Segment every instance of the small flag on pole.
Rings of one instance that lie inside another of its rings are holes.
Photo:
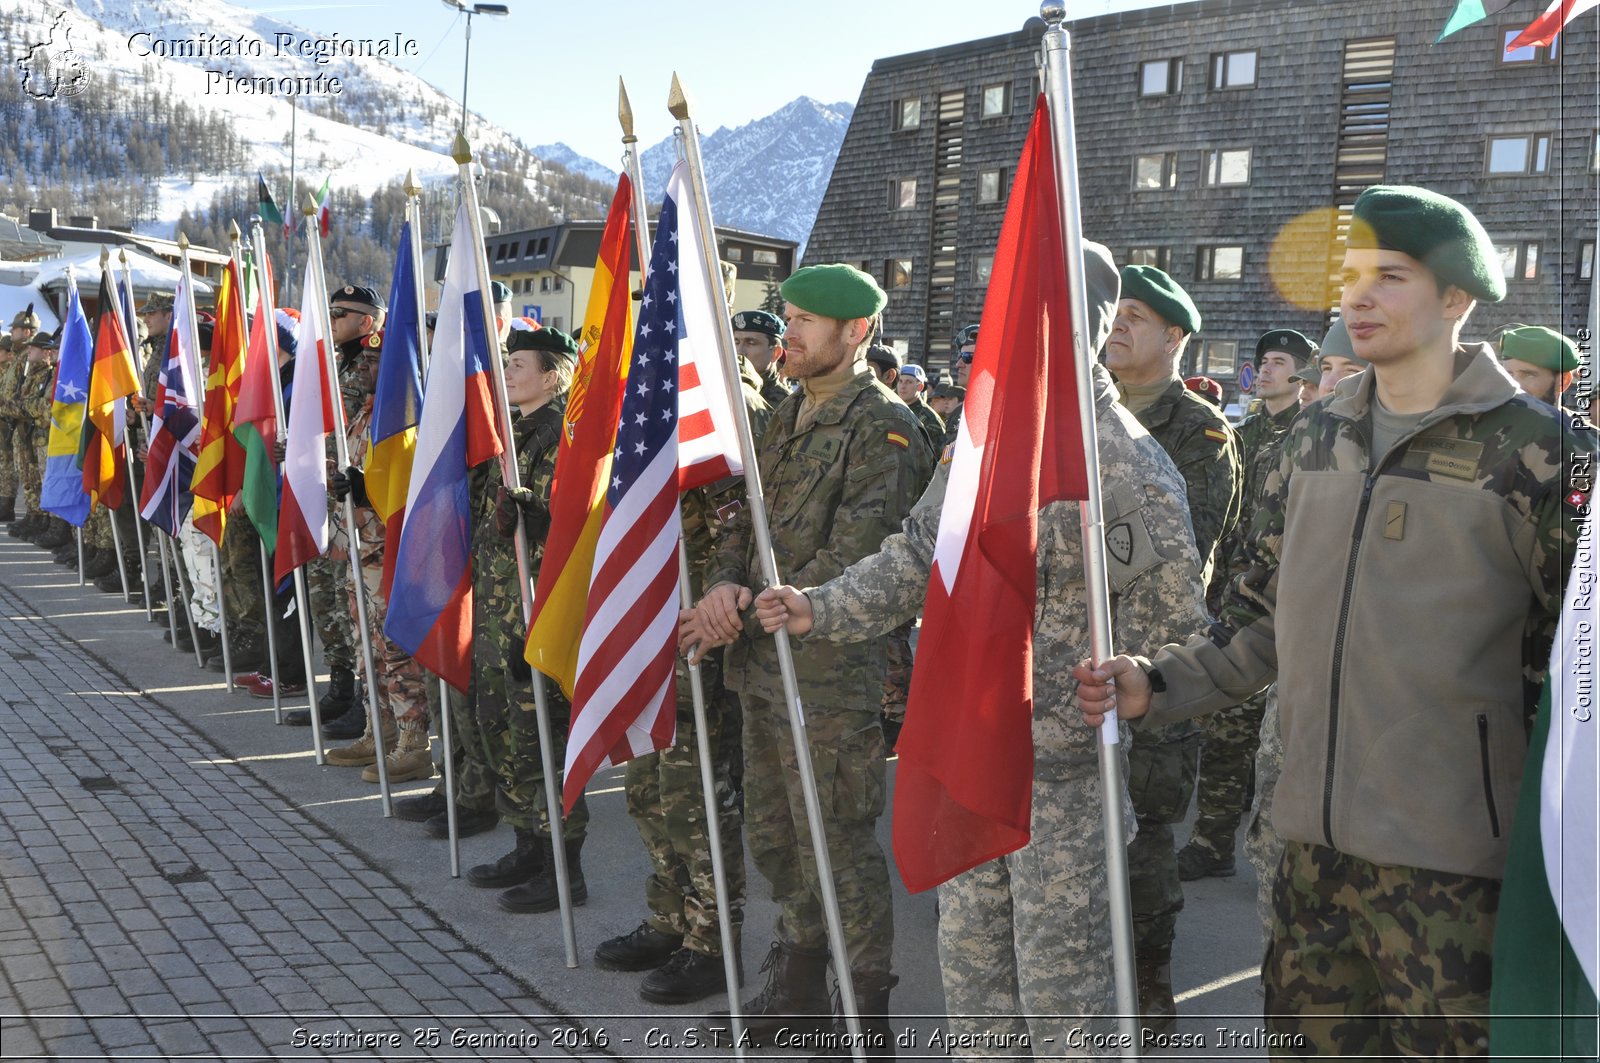
[[[145,520],[176,538],[191,504],[190,486],[197,458],[200,430],[199,389],[192,367],[198,364],[198,353],[191,351],[191,277],[181,274],[175,296],[173,317],[166,347],[166,358],[160,369],[145,474],[141,490],[140,513]]]
[[[332,400],[327,384],[329,345],[318,324],[327,297],[317,282],[313,262],[308,256],[302,290],[302,311],[297,338],[293,387],[294,401],[289,408],[282,494],[277,524],[278,537],[274,565],[276,582],[280,582],[299,566],[327,551],[329,524],[326,459],[326,441],[334,426]]]
[[[380,593],[388,601],[394,579],[415,452],[422,403],[421,364],[421,324],[416,311],[417,299],[409,220],[402,225],[392,280],[369,427],[370,447],[364,469],[366,492],[376,514],[385,524],[385,542],[394,546],[385,550]]]
[[[51,422],[46,447],[46,460],[41,489],[41,507],[75,526],[82,527],[90,512],[90,502],[78,464],[86,407],[92,346],[90,328],[82,307],[76,280],[68,271],[68,309],[59,344],[59,358],[52,400]]]

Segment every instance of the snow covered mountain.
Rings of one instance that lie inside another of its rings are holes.
[[[732,129],[723,126],[700,140],[715,222],[751,231],[806,242],[853,111],[852,103],[825,104],[802,96],[772,114]],[[659,202],[676,156],[675,138],[669,137],[642,152],[641,160],[649,201]],[[614,181],[616,172],[573,151],[562,143],[533,149],[544,158],[557,161],[571,170]]]

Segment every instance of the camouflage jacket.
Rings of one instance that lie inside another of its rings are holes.
[[[346,433],[346,438],[351,464],[363,466],[383,333],[378,331],[336,347],[336,362]],[[333,440],[329,437],[329,455],[334,457]]]
[[[1184,480],[1197,549],[1202,562],[1202,579],[1209,584],[1219,556],[1219,544],[1238,522],[1242,496],[1239,448],[1236,434],[1219,409],[1186,388],[1181,380],[1174,380],[1154,403],[1134,415],[1170,456]]]
[[[1304,409],[1281,444],[1278,464],[1267,477],[1247,546],[1250,568],[1238,579],[1219,625],[1153,658],[1165,683],[1147,718],[1154,724],[1235,704],[1278,678],[1284,763],[1274,802],[1274,826],[1285,839],[1329,846],[1374,862],[1486,877],[1502,875],[1527,743],[1526,725],[1542,679],[1576,539],[1574,515],[1587,510],[1595,444],[1552,408],[1520,392],[1486,344],[1457,352],[1454,379],[1440,403],[1375,466],[1369,451],[1374,380],[1370,372],[1344,380],[1330,400]]]
[[[52,411],[52,389],[55,379],[57,364],[54,360],[28,364],[22,380],[20,406],[24,425],[33,428],[33,441],[42,446],[49,429]]]
[[[0,365],[0,422],[8,428],[22,418],[20,399],[20,392],[26,365],[24,358],[17,356]],[[9,437],[6,441],[9,446]]]
[[[841,391],[814,411],[814,422],[804,432],[796,428],[803,395],[791,395],[772,414],[758,446],[758,461],[779,578],[800,585],[824,582],[855,561],[874,552],[911,509],[934,460],[910,411],[863,366]],[[863,691],[881,685],[885,664],[880,640],[847,646],[818,644],[795,653],[796,670],[805,700],[838,706],[860,702]],[[725,680],[730,689],[778,702],[783,698],[775,641],[760,630],[752,609],[746,615],[745,635],[728,650]],[[730,520],[706,580],[707,587],[727,581],[759,591],[765,584],[747,509]]]
[[[474,623],[474,653],[480,663],[503,668],[513,641],[526,637],[514,540],[502,538],[496,530],[494,517],[498,490],[504,481],[499,458],[478,465],[472,472]],[[552,403],[518,418],[513,425],[521,483],[531,491],[534,499],[523,507],[528,550],[528,579],[536,580],[548,527],[550,490],[554,474],[562,417],[559,407]]]
[[[775,408],[792,394],[793,390],[778,374],[778,366],[774,360],[765,370],[758,371],[746,362],[745,368],[759,381],[757,391],[769,409]]]
[[[1240,446],[1243,473],[1241,510],[1238,522],[1225,539],[1219,553],[1219,570],[1224,563],[1225,581],[1214,581],[1214,585],[1230,582],[1247,566],[1244,555],[1244,543],[1251,526],[1266,476],[1277,461],[1278,446],[1302,408],[1297,403],[1293,403],[1277,414],[1270,414],[1264,406],[1245,417],[1235,429]]]
[[[1115,645],[1135,647],[1168,642],[1205,623],[1197,559],[1184,502],[1182,482],[1170,459],[1118,401],[1108,372],[1095,366],[1097,426]],[[1041,508],[1038,519],[1037,594],[1034,630],[1034,734],[1036,779],[1043,781],[1075,780],[1092,788],[1097,777],[1098,735],[1081,725],[1070,669],[1089,654],[1078,502],[1054,502]],[[809,653],[814,640],[856,640],[888,631],[922,610],[950,465],[943,461],[929,489],[898,532],[884,540],[881,551],[850,566],[839,576],[806,591],[814,609],[813,630],[803,643]],[[1098,817],[1099,801],[1086,791],[1084,805]]]
[[[736,515],[746,507],[746,493],[743,475],[688,491],[681,496],[680,505],[685,546],[689,562],[692,594],[697,600],[704,590],[704,574],[714,560],[719,540]],[[754,438],[760,439],[773,410],[762,396],[763,377],[747,360],[740,358],[741,389]]]
[[[919,393],[908,406],[921,424],[929,446],[938,452],[943,450],[946,427],[945,423]]]

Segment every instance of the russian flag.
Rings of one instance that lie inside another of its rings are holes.
[[[417,287],[408,221],[401,228],[397,256],[390,290],[389,307],[374,392],[369,431],[371,445],[364,464],[365,488],[372,507],[385,526],[385,541],[392,547],[385,550],[380,592],[386,601],[390,596],[399,553],[392,545],[400,542],[415,453],[422,395],[420,370],[422,350],[421,322],[417,313]]]
[[[386,636],[455,688],[466,691],[471,675],[472,594],[471,527],[468,469],[502,453],[492,396],[489,358],[499,354],[483,324],[486,277],[482,277],[464,201],[458,211],[435,330],[395,571],[384,627]]]

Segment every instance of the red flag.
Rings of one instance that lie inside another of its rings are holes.
[[[199,454],[192,482],[194,526],[220,546],[224,531],[228,509],[243,480],[246,453],[231,432],[246,358],[244,292],[247,287],[237,258],[228,262],[218,292],[216,325],[213,332],[205,394]]]
[[[996,252],[982,319],[1000,324],[980,332],[942,514],[903,733],[893,814],[893,840],[897,863],[908,889],[919,892],[1028,843],[1032,777],[1032,645],[1036,595],[1037,511],[1049,501],[1086,498],[1088,481],[1073,362],[1069,300],[1047,106],[1041,96],[1023,151]]]
[[[1534,20],[1506,46],[1506,51],[1510,52],[1534,44],[1546,49],[1566,25],[1578,16],[1600,4],[1600,0],[1550,0],[1550,5],[1543,14]]]

